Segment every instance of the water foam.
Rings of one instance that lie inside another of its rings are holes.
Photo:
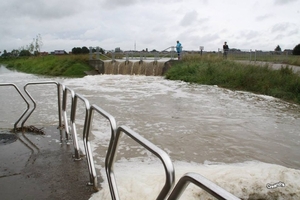
[[[176,182],[176,184],[181,176],[188,172],[193,172],[198,173],[210,180],[241,199],[300,199],[300,170],[288,168],[278,165],[265,163],[256,161],[252,161],[240,163],[230,164],[206,162],[204,164],[190,163],[179,161],[174,162]],[[116,178],[121,200],[127,200],[138,199],[151,200],[156,199],[165,181],[163,170],[159,163],[147,163],[135,160],[126,161],[124,159],[116,164],[115,170]],[[180,199],[214,199],[211,195],[192,184],[190,184],[182,195]],[[101,199],[110,199],[110,193],[106,179],[101,185],[103,189],[97,193],[93,194],[90,200]],[[276,183],[284,183],[272,189],[267,189],[267,184],[276,186]],[[102,169],[101,174],[106,177]]]

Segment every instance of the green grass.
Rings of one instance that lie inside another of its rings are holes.
[[[228,59],[233,60],[243,60],[260,61],[276,63],[292,65],[300,66],[300,56],[294,55],[287,55],[283,53],[281,54],[276,54],[273,52],[251,52],[251,54],[250,56],[250,52],[229,52],[228,57]]]
[[[5,59],[0,59],[0,63],[5,64],[8,68],[15,69],[22,72],[36,74],[54,76],[79,77],[82,77],[86,75],[83,71],[89,71],[92,69],[88,63],[88,55],[62,55],[58,56],[52,55],[47,56],[31,57],[24,57]]]
[[[169,70],[166,75],[166,78],[172,80],[180,80],[191,83],[211,85],[217,85],[229,89],[247,91],[271,96],[295,103],[300,104],[300,77],[287,67],[283,67],[279,70],[273,70],[265,66],[262,67],[258,66],[241,64],[231,60],[226,60],[214,56],[206,55],[208,56],[190,55],[191,56],[186,56],[180,61],[174,64]]]

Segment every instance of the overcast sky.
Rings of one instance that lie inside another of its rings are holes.
[[[226,40],[230,48],[261,50],[274,50],[278,44],[283,49],[293,49],[300,41],[300,0],[188,0],[57,0],[2,0],[0,8],[1,17],[0,22],[0,51],[18,49],[29,44],[39,33],[42,37],[43,45],[41,51],[65,50],[70,52],[73,47],[94,47],[99,46],[107,51],[119,47],[123,50],[132,50],[155,49],[160,51],[176,44],[176,39],[181,42],[184,50],[199,50],[199,46],[204,46],[204,50],[211,51],[217,51]]]

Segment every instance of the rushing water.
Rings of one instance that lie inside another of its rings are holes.
[[[268,96],[258,95],[246,92],[234,91],[212,86],[189,84],[179,81],[172,81],[166,80],[162,77],[147,76],[107,75],[88,76],[74,79],[43,77],[10,71],[0,66],[0,83],[15,83],[21,86],[28,82],[50,80],[55,80],[71,88],[88,99],[91,104],[95,104],[107,111],[115,117],[118,125],[126,125],[167,152],[174,162],[177,180],[186,172],[197,172],[239,197],[247,199],[300,199],[300,193],[300,131],[300,106],[288,103]],[[120,146],[115,170],[121,199],[154,199],[164,182],[163,169],[157,160],[143,148],[123,136]],[[92,142],[96,165],[104,180],[101,191],[93,195],[91,199],[109,199],[109,192],[103,168],[104,155],[110,137],[108,123],[96,118],[96,122],[93,128],[93,138]],[[39,101],[45,104],[40,110],[36,116],[32,116],[29,120],[52,124],[58,122],[55,107],[55,95],[50,86],[31,90],[35,95],[41,94]],[[11,104],[13,111],[6,111],[1,108],[2,116],[0,122],[1,127],[13,124],[23,110],[17,106],[24,107],[21,103],[6,103],[8,98],[14,98],[14,94],[10,93],[3,94],[9,89],[0,87],[0,101],[5,108]],[[199,199],[200,190],[190,186],[181,199]],[[285,186],[272,189],[267,189],[266,184],[280,182],[284,182]],[[78,117],[77,123],[83,123],[84,117]],[[78,113],[84,113],[84,109]]]

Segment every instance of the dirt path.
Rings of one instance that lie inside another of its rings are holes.
[[[279,64],[270,62],[254,61],[235,61],[237,62],[245,64],[248,64],[260,66],[266,66],[266,65],[272,68],[273,69],[277,70],[281,68],[281,67],[285,67],[287,66],[293,70],[294,72],[295,73],[300,74],[300,66],[297,66],[285,64]]]

